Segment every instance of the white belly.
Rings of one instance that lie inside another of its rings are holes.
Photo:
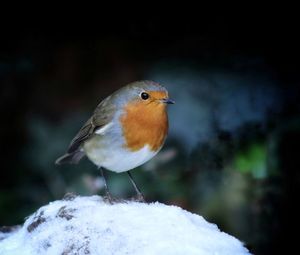
[[[124,148],[122,144],[117,141],[105,141],[106,139],[100,136],[95,136],[90,140],[86,141],[83,148],[88,158],[95,164],[99,167],[103,167],[108,170],[116,172],[122,172],[130,170],[139,166],[146,162],[158,153],[150,150],[148,145],[137,151],[130,151]]]

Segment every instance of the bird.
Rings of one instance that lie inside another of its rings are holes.
[[[104,182],[105,196],[111,202],[113,199],[109,191],[103,169],[109,170],[118,173],[127,172],[130,180],[137,194],[136,200],[145,201],[142,193],[134,181],[130,171],[148,161],[156,155],[163,146],[167,136],[169,127],[167,109],[167,104],[174,104],[173,100],[169,98],[167,89],[155,81],[142,80],[130,83],[111,94],[99,103],[92,115],[81,128],[72,140],[65,154],[57,159],[55,163],[59,165],[67,163],[72,164],[76,164],[85,156],[99,168]]]

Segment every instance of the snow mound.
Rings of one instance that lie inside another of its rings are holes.
[[[110,204],[97,195],[91,197],[72,197],[66,200],[52,202],[42,207],[25,221],[23,227],[13,233],[0,242],[0,255],[7,255],[64,254],[99,254],[103,255],[114,254],[146,254],[198,254],[250,254],[239,240],[219,230],[216,225],[206,222],[203,217],[193,214],[175,206],[168,206],[157,202],[149,204],[134,202],[126,202]]]

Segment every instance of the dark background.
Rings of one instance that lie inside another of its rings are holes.
[[[26,18],[8,26],[3,25],[0,48],[1,160],[0,185],[0,226],[21,224],[25,217],[41,206],[53,200],[62,198],[66,192],[71,191],[83,195],[102,193],[102,183],[96,168],[86,159],[76,166],[54,166],[53,161],[65,151],[70,141],[101,99],[127,83],[142,79],[150,79],[161,83],[167,87],[176,104],[170,107],[170,134],[162,152],[149,163],[132,172],[148,200],[174,204],[201,215],[218,225],[220,229],[240,239],[254,254],[274,254],[281,253],[291,246],[288,240],[290,229],[297,226],[297,211],[295,207],[299,199],[299,146],[300,141],[299,88],[299,16],[292,12],[239,12],[210,15],[201,10],[195,15],[166,17],[162,15],[130,15],[117,19],[88,19],[86,23],[70,20],[63,23],[43,23],[40,27],[36,26],[40,18],[31,23]],[[107,173],[112,194],[123,197],[131,197],[134,193],[125,174]]]

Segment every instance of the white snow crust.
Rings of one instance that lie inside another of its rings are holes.
[[[187,255],[216,254],[220,255],[250,254],[239,240],[219,230],[217,226],[208,222],[202,217],[175,206],[170,206],[156,202],[150,204],[135,202],[125,202],[110,204],[105,201],[100,196],[82,197],[78,196],[67,200],[59,200],[42,207],[27,219],[22,227],[4,239],[0,243],[0,255],[6,255],[65,254],[121,255],[128,254],[150,255],[158,254]]]

